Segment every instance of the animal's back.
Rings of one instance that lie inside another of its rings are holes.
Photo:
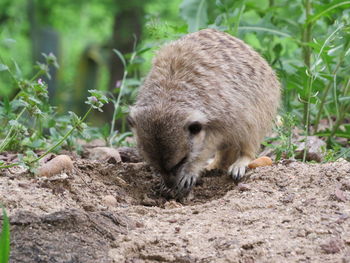
[[[223,124],[222,128],[231,130],[224,132],[229,134],[228,139],[243,137],[244,141],[248,133],[252,140],[259,141],[264,137],[271,126],[271,121],[274,117],[279,104],[280,90],[276,76],[266,61],[255,51],[242,41],[227,34],[213,29],[205,29],[188,35],[165,46],[159,50],[153,62],[153,67],[140,91],[138,100],[139,104],[161,103],[194,107],[204,112],[213,120],[220,119]]]

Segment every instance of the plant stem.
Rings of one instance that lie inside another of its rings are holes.
[[[115,123],[116,119],[117,111],[119,108],[121,97],[123,93],[123,90],[125,85],[125,81],[128,74],[127,68],[126,67],[126,63],[124,64],[123,62],[125,68],[124,71],[122,80],[118,96],[116,102],[114,102],[114,109],[111,126],[109,139],[108,142],[109,146],[112,146],[112,142],[114,137],[113,134],[115,127]],[[131,56],[129,63],[130,64],[132,64],[136,56],[137,52],[135,51],[134,51]],[[135,45],[134,48],[135,50]]]
[[[5,138],[2,142],[0,146],[0,152],[1,152],[5,149],[7,145],[10,141],[11,140],[7,141],[8,139],[11,135],[15,127],[15,125],[14,125],[12,126],[11,126],[10,130],[7,134]],[[25,111],[26,109],[26,108],[25,106],[17,116],[15,120],[16,121],[20,120],[19,119]]]
[[[34,160],[30,162],[30,164],[36,162],[40,160],[45,156],[51,152],[64,142],[71,134],[76,128],[78,126],[84,121],[93,108],[91,106],[88,111],[87,111],[83,117],[76,125],[72,127],[72,129],[65,134],[62,138],[61,140],[51,147],[43,154]]]
[[[315,132],[317,132],[319,123],[321,116],[328,92],[332,84],[332,82],[329,82],[322,94],[322,96],[320,100],[320,104],[318,113],[317,114],[314,126],[315,126],[314,131]],[[342,62],[343,58],[344,57],[341,57],[336,66],[333,72],[333,74],[334,76],[337,72]]]
[[[233,35],[236,36],[237,36],[239,24],[240,24],[241,17],[243,12],[245,8],[245,0],[242,0],[241,3],[239,10],[239,12],[234,26],[233,31]]]
[[[331,141],[331,139],[335,134],[339,127],[343,122],[346,116],[346,115],[350,110],[350,103],[349,105],[343,104],[340,108],[339,113],[340,111],[339,116],[338,115],[335,123],[332,128],[332,130],[328,138],[327,143],[329,145]],[[345,90],[347,90],[350,85],[350,78],[349,78],[345,85]]]
[[[0,170],[3,169],[5,169],[13,167],[17,165],[19,165],[19,163],[13,163],[11,164],[0,166]]]
[[[33,81],[44,73],[45,73],[43,70],[39,70],[32,78],[30,81],[30,82],[34,82]]]
[[[302,42],[304,43],[303,48],[303,57],[304,63],[307,69],[310,70],[311,60],[311,48],[307,43],[311,42],[312,36],[312,30],[311,32],[312,27],[312,23],[308,22],[307,22],[309,18],[311,15],[311,5],[312,0],[306,0],[305,3],[306,17],[302,38]],[[304,112],[303,119],[305,126],[308,117],[309,111],[309,101],[306,103],[304,103]],[[308,89],[307,92],[308,97],[311,90]],[[308,125],[306,128],[309,129]]]
[[[348,149],[342,153],[338,155],[335,159],[335,160],[339,160],[337,159],[341,158],[349,153],[350,153],[350,148]]]
[[[114,109],[111,126],[110,132],[109,145],[110,146],[112,146],[112,142],[113,134],[115,127],[115,123],[116,119],[117,111],[119,108],[119,106],[121,98],[125,84],[125,80],[128,73],[125,69],[123,76],[119,92],[116,103],[115,101],[114,104]]]
[[[331,139],[335,134],[339,127],[343,122],[343,121],[345,118],[345,113],[349,111],[350,111],[350,105],[347,106],[349,107],[345,107],[343,112],[342,110],[340,114],[340,115],[337,119],[335,123],[332,128],[332,130],[328,138],[327,143],[329,147],[331,143]]]

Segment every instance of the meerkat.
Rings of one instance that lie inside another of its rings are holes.
[[[128,121],[136,139],[137,147],[144,160],[160,173],[165,186],[178,194],[188,193],[204,168],[209,170],[216,169],[224,169],[237,182],[244,176],[247,166],[255,157],[262,141],[271,128],[274,119],[276,115],[280,99],[280,84],[274,72],[265,60],[249,46],[242,41],[226,33],[212,29],[206,29],[187,35],[166,45],[158,51],[153,61],[153,65],[143,84],[140,88],[136,102],[131,108]],[[206,167],[207,161],[215,155],[214,160]]]

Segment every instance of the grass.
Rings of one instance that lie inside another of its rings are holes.
[[[6,212],[4,208],[2,208],[2,217],[3,221],[1,234],[0,237],[0,263],[6,263],[9,261],[10,249],[10,225],[9,220],[7,216]]]

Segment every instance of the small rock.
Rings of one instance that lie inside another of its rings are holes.
[[[155,206],[157,205],[156,201],[148,197],[146,193],[145,195],[144,193],[143,198],[141,202],[142,205],[147,206]]]
[[[116,248],[111,248],[113,249],[109,249],[108,253],[109,259],[110,257],[113,261],[114,262],[125,262],[125,257],[122,255],[121,255],[120,251]]]
[[[174,200],[170,200],[172,201],[168,201],[164,204],[164,208],[169,209],[179,208],[182,207],[182,204],[179,203]]]
[[[117,185],[124,187],[128,185],[128,183],[124,180],[118,176],[117,175],[114,179]]]
[[[289,193],[280,198],[280,200],[281,202],[286,204],[287,203],[292,203],[294,199],[295,195],[293,193]]]
[[[266,156],[261,156],[263,157],[260,157],[254,160],[250,163],[249,162],[248,168],[253,169],[258,168],[256,167],[271,166],[273,162],[272,162],[271,158]]]
[[[247,263],[254,263],[254,261],[255,263],[254,258],[249,257],[242,260],[244,261],[242,262]]]
[[[29,183],[19,182],[18,185],[20,187],[27,189],[31,186],[30,185]]]
[[[347,200],[347,199],[344,192],[338,188],[337,187],[334,193],[334,197],[335,195],[336,200],[344,202],[348,201]]]
[[[190,192],[186,194],[188,195],[185,195],[177,199],[181,204],[188,205],[193,199],[194,201],[195,196],[193,192],[194,191],[190,191]]]
[[[112,195],[107,195],[102,198],[102,202],[107,206],[109,207],[113,207],[117,205],[117,201],[115,197]]]
[[[55,175],[49,178],[45,178],[44,180],[49,181],[65,181],[67,180],[69,176],[65,173],[62,173]]]
[[[106,146],[106,141],[102,139],[94,139],[88,142],[86,140],[78,139],[78,143],[85,148],[87,148],[102,147]]]
[[[96,209],[93,205],[89,204],[83,204],[82,206],[85,211],[90,212],[94,212]]]
[[[339,253],[341,250],[343,246],[343,242],[339,239],[332,239],[326,243],[321,245],[321,249],[327,254],[332,254]]]
[[[346,191],[350,191],[350,181],[343,181],[342,183],[341,190]]]
[[[139,228],[143,228],[145,226],[142,222],[138,222],[138,220],[135,224],[136,227]]]
[[[94,147],[96,148],[89,149],[89,159],[112,163],[117,163],[121,162],[121,158],[119,153],[117,149],[109,147]]]
[[[133,163],[138,163],[143,161],[139,154],[137,150],[137,148],[129,147],[119,147],[118,150],[121,157],[122,162]]]
[[[336,219],[336,223],[340,224],[344,223],[348,218],[349,220],[349,215],[345,214],[341,214],[337,220]]]
[[[40,176],[44,176],[49,177],[62,173],[64,171],[71,171],[73,168],[73,163],[71,159],[68,155],[59,155],[57,156],[41,166],[38,171],[38,175]]]
[[[306,230],[302,229],[299,229],[296,235],[298,237],[306,237],[307,235],[307,234]]]
[[[247,184],[239,183],[237,186],[238,191],[241,191],[242,192],[251,190],[250,186]]]
[[[324,156],[324,150],[322,150],[326,147],[326,143],[318,137],[316,136],[308,136],[307,139],[306,160],[309,161],[313,161],[320,162],[323,160]],[[296,150],[297,156],[295,157],[302,160],[303,156],[305,148],[305,142],[300,142],[300,141],[296,143],[298,146]]]

